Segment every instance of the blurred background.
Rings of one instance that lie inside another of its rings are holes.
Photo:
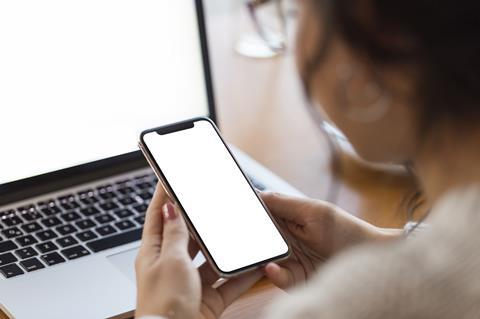
[[[339,138],[325,133],[318,121],[314,121],[306,104],[295,66],[295,32],[297,14],[294,1],[288,0],[279,1],[275,0],[265,4],[258,0],[251,1],[239,0],[205,0],[210,50],[219,122],[226,138],[309,196],[334,202],[343,208],[379,226],[390,227],[401,226],[408,219],[407,204],[414,188],[414,182],[401,167],[376,167],[357,160],[344,142],[337,153],[331,145],[338,145]]]

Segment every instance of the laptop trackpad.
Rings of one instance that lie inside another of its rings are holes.
[[[135,259],[138,252],[138,247],[130,250],[118,253],[113,255],[107,256],[107,260],[115,266],[121,272],[128,278],[129,278],[131,282],[135,283],[136,279],[135,278]]]
[[[107,256],[107,260],[116,268],[134,283],[136,282],[135,267],[135,261],[138,251],[138,247],[130,250],[118,253],[113,255]],[[193,261],[194,266],[198,267],[203,264],[206,260],[202,253],[200,251],[195,257]]]

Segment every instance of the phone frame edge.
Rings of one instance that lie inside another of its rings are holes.
[[[221,135],[219,130],[213,121],[207,117],[196,117],[191,119],[178,122],[142,131],[139,138],[138,146],[153,170],[163,188],[169,197],[175,204],[181,213],[186,223],[190,233],[198,243],[201,251],[219,277],[227,279],[234,278],[241,274],[250,272],[260,268],[270,262],[277,261],[283,261],[291,256],[292,250],[290,243],[287,240],[279,225],[268,209],[268,208],[259,195],[241,167],[234,155]],[[287,252],[283,254],[231,271],[226,272],[220,269],[212,257],[209,251],[184,210],[175,193],[166,179],[149,150],[144,140],[144,136],[150,133],[157,132],[158,130],[188,123],[194,123],[200,121],[206,121],[210,123],[244,177],[267,214],[281,235],[287,246]]]

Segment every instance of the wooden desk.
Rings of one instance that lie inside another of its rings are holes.
[[[411,178],[399,175],[391,175],[366,169],[346,158],[342,159],[343,167],[343,175],[334,177],[330,168],[330,155],[325,137],[321,134],[307,113],[295,68],[294,56],[291,52],[284,56],[265,60],[256,60],[237,55],[233,49],[239,35],[238,4],[225,1],[206,0],[210,48],[219,121],[222,130],[226,138],[247,153],[309,196],[321,199],[325,199],[333,178],[339,180],[339,190],[337,204],[351,213],[379,226],[388,227],[400,227],[406,221],[406,215],[399,210],[400,202],[413,185]],[[228,309],[222,318],[257,318],[264,307],[276,294],[283,293],[264,280]]]

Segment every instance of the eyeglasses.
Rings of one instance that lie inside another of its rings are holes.
[[[284,0],[247,0],[246,4],[248,12],[253,23],[255,30],[260,38],[263,40],[270,50],[277,54],[285,52],[287,45],[286,46],[287,38],[287,20]],[[273,15],[267,16],[261,12],[262,8],[266,8],[268,6],[273,6]]]

